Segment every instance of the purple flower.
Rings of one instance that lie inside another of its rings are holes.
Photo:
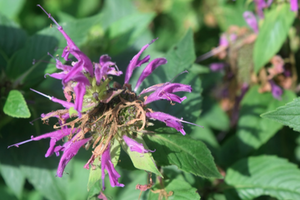
[[[155,90],[153,93],[148,96],[144,103],[147,104],[151,103],[151,102],[163,99],[170,100],[168,101],[180,103],[184,100],[187,98],[185,97],[180,97],[171,93],[183,91],[186,92],[191,92],[192,90],[191,86],[189,85],[182,84],[178,83],[170,83],[168,82],[158,87],[157,88],[152,86],[150,89],[148,88],[141,93],[142,94],[143,93]]]
[[[219,46],[222,47],[227,47],[229,46],[229,42],[232,42],[236,40],[237,36],[237,35],[233,33],[231,35],[230,33],[229,39],[225,33],[223,33],[220,38],[219,42]]]
[[[290,0],[290,6],[292,11],[296,12],[298,9],[298,0]]]
[[[211,63],[210,66],[210,70],[214,72],[219,71],[220,71],[227,65],[225,63],[221,62],[217,63]]]
[[[103,191],[105,188],[104,184],[105,174],[105,170],[106,170],[109,176],[111,186],[113,187],[117,186],[120,187],[124,187],[124,184],[119,183],[118,180],[120,177],[120,176],[117,171],[116,171],[112,162],[111,163],[110,150],[110,143],[107,148],[103,153],[101,159],[101,175]]]
[[[258,15],[260,18],[264,18],[264,16],[263,9],[269,7],[271,4],[273,0],[268,0],[266,4],[265,0],[254,0],[254,2],[256,6],[256,11]]]
[[[79,149],[92,138],[78,139],[77,135],[75,135],[71,140],[67,142],[60,148],[59,147],[55,150],[59,150],[64,151],[59,163],[57,171],[57,175],[58,177],[62,177],[63,172],[66,166],[71,159],[77,154]]]
[[[148,54],[145,58],[141,59],[143,60],[138,60],[140,56],[143,52],[143,51],[149,47],[149,45],[153,43],[156,39],[154,39],[148,44],[147,44],[144,46],[142,48],[132,59],[129,64],[126,71],[125,78],[125,84],[128,84],[131,77],[134,69],[141,66],[143,64],[149,61],[150,57]]]
[[[222,46],[227,47],[229,44],[229,42],[228,42],[226,34],[222,34],[219,41],[219,46]]]
[[[255,33],[258,33],[258,26],[256,18],[252,12],[248,11],[247,11],[245,12],[244,12],[243,16],[247,23],[250,27]]]
[[[134,151],[140,153],[156,152],[155,151],[154,149],[154,151],[150,150],[146,150],[143,145],[142,143],[139,143],[133,139],[132,139],[125,135],[123,135],[123,138],[130,150],[130,151]]]
[[[281,100],[281,97],[283,93],[283,91],[278,85],[277,86],[273,80],[269,80],[269,82],[271,85],[271,90],[272,94],[275,99]]]
[[[178,131],[182,133],[184,135],[186,134],[183,128],[182,122],[194,125],[201,127],[203,127],[186,121],[179,119],[171,115],[161,112],[147,112],[146,115],[148,118],[158,120],[163,122],[166,123],[167,126],[174,128]]]

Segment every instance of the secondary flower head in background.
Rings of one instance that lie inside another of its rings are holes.
[[[64,64],[56,57],[56,69],[63,70],[57,73],[45,74],[53,78],[61,80],[63,87],[63,93],[66,99],[62,100],[44,94],[36,90],[32,90],[48,98],[53,102],[61,104],[63,108],[52,112],[41,115],[43,121],[53,117],[58,119],[59,125],[54,126],[57,130],[37,137],[33,137],[29,140],[9,146],[17,146],[32,141],[36,141],[41,139],[50,138],[50,146],[45,156],[47,157],[55,153],[58,157],[60,151],[63,152],[57,170],[57,176],[61,177],[67,164],[77,153],[82,146],[93,148],[92,155],[84,167],[88,169],[90,165],[95,166],[101,159],[101,169],[102,185],[103,191],[105,188],[104,184],[105,172],[107,172],[110,180],[111,186],[123,187],[125,185],[117,181],[121,177],[114,167],[117,163],[112,161],[115,156],[112,151],[112,146],[120,146],[120,144],[142,155],[155,152],[146,148],[141,136],[146,132],[145,128],[150,125],[150,120],[158,120],[163,122],[168,126],[173,128],[185,135],[182,123],[190,123],[161,111],[154,111],[146,106],[153,102],[163,100],[168,100],[173,106],[175,103],[180,103],[186,99],[186,96],[181,97],[176,94],[178,92],[192,92],[192,87],[186,84],[167,82],[151,86],[145,89],[138,96],[136,92],[144,79],[150,75],[158,67],[167,63],[166,58],[157,58],[149,62],[150,56],[148,55],[141,59],[140,58],[142,54],[154,40],[144,46],[131,60],[127,68],[125,75],[125,80],[123,86],[117,83],[109,84],[113,79],[108,75],[119,76],[123,74],[117,67],[108,55],[102,55],[99,60],[99,63],[93,63],[75,44],[63,29],[50,14],[45,11],[40,5],[38,5],[56,25],[58,30],[65,37],[67,44],[61,56],[67,61],[72,61],[69,55],[73,55],[76,60],[70,65]],[[134,70],[147,62],[148,63],[141,74],[133,91],[129,82]],[[65,137],[69,140],[61,146],[55,143]],[[139,143],[135,138],[139,137]],[[150,93],[147,97],[146,93]]]

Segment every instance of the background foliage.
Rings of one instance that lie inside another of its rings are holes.
[[[109,54],[121,70],[125,70],[132,56],[136,54],[143,45],[158,37],[145,53],[151,55],[151,59],[163,56],[168,59],[168,64],[155,70],[154,74],[143,82],[142,88],[155,83],[167,82],[186,69],[190,73],[178,76],[178,82],[192,85],[193,91],[182,104],[172,107],[167,103],[153,104],[154,107],[191,122],[204,126],[204,128],[184,124],[187,135],[183,136],[175,130],[166,127],[160,122],[150,129],[157,135],[144,138],[149,148],[157,150],[153,155],[164,177],[164,190],[174,192],[168,199],[205,199],[209,200],[240,199],[300,199],[300,145],[299,98],[298,68],[299,58],[299,20],[298,13],[292,12],[288,1],[280,0],[275,1],[268,7],[264,8],[264,19],[257,16],[259,32],[255,33],[242,16],[245,11],[257,12],[252,0],[89,0],[64,0],[32,1],[18,0],[11,1],[0,0],[0,178],[0,194],[3,199],[39,200],[44,199],[58,200],[95,199],[99,191],[99,177],[89,178],[89,170],[82,168],[90,156],[90,152],[81,150],[68,165],[62,178],[55,177],[57,165],[59,161],[59,157],[44,158],[49,141],[40,141],[27,144],[19,148],[6,148],[11,144],[51,131],[54,121],[50,120],[48,125],[42,124],[39,119],[30,126],[29,122],[39,118],[40,114],[60,108],[56,104],[31,92],[28,88],[33,88],[55,97],[63,99],[60,81],[43,76],[56,70],[54,61],[46,54],[60,55],[65,45],[65,40],[56,28],[49,26],[51,22],[47,17],[35,4],[40,4],[51,13],[73,40],[93,61],[97,62],[101,54]],[[135,169],[128,156],[122,151],[117,169],[121,175],[121,182],[125,184],[124,188],[107,188],[105,193],[109,199],[139,199],[140,191],[135,189],[136,184],[147,184],[147,173]],[[159,191],[162,187],[154,174],[152,190],[141,193],[140,199],[155,199],[166,198]],[[225,50],[220,48],[219,39],[223,33],[229,42]],[[130,81],[136,82],[142,68],[138,68]],[[223,69],[213,70],[214,63],[222,65]],[[274,82],[282,93],[276,95]],[[228,39],[235,33],[235,40]],[[115,79],[122,81],[123,77]]]

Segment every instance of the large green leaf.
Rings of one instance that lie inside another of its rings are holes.
[[[147,135],[145,138],[147,143],[149,147],[157,150],[152,154],[158,165],[162,166],[171,164],[176,165],[180,169],[187,172],[206,178],[222,178],[215,165],[214,160],[209,150],[204,143],[199,140],[193,139],[186,135],[184,136],[172,128],[167,127],[165,128],[159,128],[155,130],[155,134]]]
[[[8,115],[13,117],[20,118],[29,118],[31,115],[28,108],[25,100],[22,94],[22,93],[17,90],[11,90],[9,93],[4,106],[3,108],[3,112]]]
[[[148,26],[155,16],[155,14],[153,13],[140,13],[136,12],[126,16],[113,23],[108,27],[107,34],[107,41],[111,41],[109,45],[109,51],[113,54],[117,54],[123,51],[135,42],[138,37],[146,30]]]
[[[0,155],[1,159],[0,168],[1,174],[7,186],[14,192],[15,196],[21,199],[22,194],[24,185],[25,183],[25,178],[20,169],[15,159],[15,156],[12,151],[7,152],[6,147],[7,146],[3,146],[1,147],[1,151],[2,153]]]
[[[261,117],[273,120],[279,122],[292,128],[297,131],[300,131],[300,98],[296,98],[298,99],[295,99],[291,102],[283,106],[276,108],[276,110],[265,113],[261,115]]]
[[[47,152],[45,148],[40,148],[41,146],[36,143],[29,144],[25,144],[28,146],[21,146],[19,150],[21,154],[20,156],[21,166],[20,168],[23,174],[32,185],[38,191],[42,194],[48,199],[53,200],[66,200],[66,192],[68,175],[66,174],[61,178],[56,177],[56,169],[59,163],[59,159],[54,157],[46,158],[44,157],[43,152]],[[65,171],[68,172],[68,170]]]
[[[24,45],[26,40],[26,36],[25,32],[21,29],[20,29],[18,25],[4,16],[0,14],[0,65],[0,69],[4,68],[5,69],[9,60],[9,59],[13,54],[16,51]],[[0,1],[0,10],[1,8],[1,2],[8,2],[6,1]]]
[[[295,12],[291,12],[289,3],[284,3],[282,4],[278,4],[277,6],[273,6],[271,11],[266,14],[264,22],[260,30],[256,41],[254,47],[254,64],[255,72],[258,72],[280,49],[288,34],[288,32],[294,20],[295,16]]]
[[[243,99],[241,103],[240,117],[238,122],[236,135],[232,136],[222,147],[220,153],[220,159],[225,163],[230,164],[238,158],[240,158],[248,154],[252,151],[258,148],[269,140],[282,126],[282,125],[260,117],[261,114],[267,111],[272,110],[292,100],[296,96],[292,91],[285,90],[281,100],[278,100],[273,97],[271,93],[264,93],[262,94],[258,92],[258,86],[254,86],[247,92]],[[236,152],[233,156],[232,152]]]
[[[161,188],[161,184],[158,183],[154,188],[149,194],[148,200],[156,200],[161,198],[158,197],[165,197],[163,198],[161,199],[168,199],[185,200],[192,200],[190,199],[196,200],[200,200],[200,196],[199,195],[196,191],[198,189],[191,187],[188,183],[183,180],[179,179],[175,179],[171,180],[167,180],[163,183],[167,186],[162,191]],[[167,195],[169,197],[167,198],[166,197]]]
[[[225,182],[233,187],[227,190],[235,190],[238,195],[241,199],[253,199],[259,196],[264,195],[268,195],[272,196],[277,199],[300,199],[300,171],[295,164],[290,163],[286,160],[275,156],[271,156],[261,155],[263,156],[251,157],[244,159],[240,160],[232,166],[227,170],[226,175]]]
[[[103,12],[102,12],[104,17],[102,22],[101,25],[104,29],[108,28],[112,23],[117,21],[137,11],[135,7],[130,0],[121,0],[123,1],[115,0],[111,0],[109,1],[105,1],[104,4],[103,8]]]
[[[85,169],[84,166],[87,161],[86,159],[88,158],[90,152],[86,152],[83,148],[68,164],[66,168],[66,170],[68,173],[67,177],[68,179],[66,196],[67,196],[66,200],[79,200],[86,199],[87,197],[88,192],[86,188],[88,182],[89,170]],[[80,155],[83,159],[79,159]]]

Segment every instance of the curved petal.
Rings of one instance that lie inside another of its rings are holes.
[[[144,79],[148,76],[159,66],[167,63],[167,60],[164,58],[158,58],[153,60],[145,67],[145,68],[141,74],[138,80],[134,90],[136,91]]]

